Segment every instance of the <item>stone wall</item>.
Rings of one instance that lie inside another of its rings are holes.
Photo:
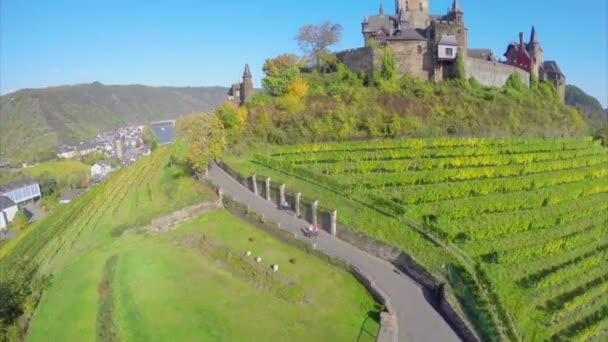
[[[336,54],[339,61],[344,64],[352,71],[357,74],[358,74],[362,71],[369,74],[373,69],[379,57],[377,53],[374,49],[367,47],[352,49],[343,51]]]
[[[529,73],[521,69],[506,64],[473,58],[465,58],[467,78],[473,77],[481,83],[487,86],[500,87],[504,86],[511,75],[516,72],[520,74],[522,80],[528,87],[530,84],[530,77]]]
[[[433,69],[433,61],[432,50],[428,50],[428,45],[426,41],[387,41],[387,46],[391,51],[396,62],[397,72],[398,76],[409,75],[414,76],[426,81],[429,80],[430,73]]]

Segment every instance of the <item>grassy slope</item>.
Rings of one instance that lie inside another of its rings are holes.
[[[90,340],[94,339],[97,299],[96,287],[102,276],[105,260],[112,255],[119,255],[115,286],[116,296],[116,314],[121,337],[127,340],[179,340],[214,341],[221,337],[227,340],[283,340],[302,341],[328,339],[338,341],[351,341],[356,339],[368,313],[374,310],[374,302],[350,274],[288,246],[265,234],[223,211],[216,211],[202,216],[178,230],[161,236],[127,235],[83,255],[56,273],[53,285],[43,299],[33,321],[30,337],[30,341],[67,340]],[[306,288],[309,303],[303,304],[289,304],[236,278],[208,258],[190,249],[176,245],[175,240],[192,233],[201,233],[237,251],[256,250],[265,263],[277,263],[281,265],[280,274]],[[297,259],[295,264],[288,263],[291,258]]]
[[[75,160],[64,160],[60,161],[56,161],[44,163],[34,166],[27,168],[25,171],[34,177],[38,177],[43,173],[47,172],[57,179],[66,174],[72,174],[85,173],[88,175],[90,171],[90,166]]]
[[[213,194],[189,178],[183,176],[178,168],[165,166],[148,182],[131,189],[117,212],[101,218],[101,224],[94,230],[86,230],[71,250],[61,254],[55,264],[53,284],[43,297],[32,321],[29,339],[33,341],[44,340],[95,340],[98,303],[98,286],[102,278],[105,262],[112,255],[119,255],[114,287],[116,324],[122,337],[130,339],[184,340],[196,335],[197,340],[217,340],[218,334],[240,340],[246,340],[253,336],[260,340],[276,339],[317,340],[322,336],[334,336],[336,340],[354,340],[358,335],[364,322],[368,331],[377,331],[377,323],[365,318],[374,308],[373,300],[351,275],[270,238],[222,211],[206,215],[183,229],[157,237],[132,234],[117,236],[124,228],[142,225],[157,217],[184,206],[213,198]],[[202,233],[241,253],[248,243],[248,249],[259,252],[265,261],[278,262],[281,266],[281,273],[305,287],[311,303],[304,305],[289,304],[234,277],[208,258],[193,250],[178,246],[174,242],[187,233]],[[296,258],[296,265],[288,264],[290,258]],[[254,244],[248,241],[249,236],[255,237]],[[153,333],[147,336],[140,335],[147,331]]]

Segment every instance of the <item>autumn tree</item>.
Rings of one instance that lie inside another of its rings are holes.
[[[210,162],[220,157],[223,152],[226,145],[225,133],[221,122],[217,116],[203,113],[196,113],[179,120],[177,124],[177,131],[180,137],[184,139],[188,146],[188,149],[184,157],[185,164],[194,172],[201,172],[205,170]]]
[[[287,95],[294,98],[299,100],[300,99],[304,97],[308,94],[309,87],[307,81],[301,78],[298,78],[292,82],[289,86]]]
[[[272,96],[279,97],[285,95],[288,91],[289,87],[300,75],[300,67],[303,65],[298,56],[294,55],[286,54],[266,61],[263,67],[263,72],[265,73],[265,77],[262,81],[262,85],[267,93]]]
[[[326,21],[319,25],[308,25],[301,27],[295,39],[296,39],[300,47],[310,58],[314,65],[319,70],[323,67],[322,62],[327,59],[329,52],[328,48],[340,42],[342,35],[343,27],[339,24],[335,24],[330,21]]]
[[[226,102],[216,113],[217,116],[222,124],[227,136],[231,142],[237,140],[242,130],[245,126],[247,118],[247,112],[246,108],[242,107],[237,107],[231,102]]]

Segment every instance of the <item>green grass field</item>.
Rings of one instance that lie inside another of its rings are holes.
[[[358,229],[369,236],[399,248],[411,255],[441,280],[448,283],[480,335],[492,340],[600,340],[608,334],[607,326],[608,299],[606,295],[608,246],[604,238],[608,232],[608,150],[588,138],[532,139],[452,139],[352,142],[286,146],[253,146],[226,155],[224,161],[244,176],[258,174],[258,181],[271,176],[274,186],[284,182],[292,192],[301,191],[305,199],[318,199],[322,208],[339,210],[339,223]],[[440,247],[429,242],[424,236],[434,239]]]
[[[90,173],[90,166],[75,160],[62,160],[60,161],[55,161],[49,162],[26,168],[25,171],[34,177],[39,177],[42,173],[47,173],[51,174],[54,178],[58,179],[65,175],[74,174],[86,174],[87,177]]]
[[[182,341],[238,341],[279,340],[302,341],[319,340],[356,341],[363,326],[374,335],[377,330],[377,323],[369,324],[368,314],[377,314],[374,301],[350,274],[274,239],[232,216],[228,212],[221,210],[203,215],[178,230],[162,235],[127,234],[70,261],[55,273],[53,285],[43,297],[31,326],[30,341],[60,340],[65,341],[93,340],[98,332],[99,288],[106,260],[115,254],[118,258],[115,275],[110,287],[114,296],[113,315],[120,338],[124,340],[157,341],[177,340]],[[263,258],[261,267],[270,273],[270,265],[276,263],[281,267],[276,276],[284,278],[305,293],[305,303],[293,303],[263,288],[255,288],[263,284],[242,277],[234,267],[242,267],[252,272],[257,268],[243,261],[236,265],[225,265],[224,256],[211,255],[183,243],[202,236],[235,254],[242,255],[249,249]],[[373,340],[373,336],[364,332],[363,336]]]
[[[117,172],[105,183],[90,190],[67,206],[59,208],[0,249],[0,274],[7,279],[21,279],[32,274],[53,274],[52,285],[45,291],[33,316],[27,338],[31,341],[97,341],[126,340],[165,341],[169,340],[224,341],[294,340],[374,341],[378,328],[379,306],[351,274],[320,259],[308,255],[273,238],[222,210],[206,213],[174,231],[156,236],[125,229],[144,226],[153,219],[189,205],[215,199],[215,194],[169,162],[172,148],[164,147],[130,167]],[[259,265],[244,255],[247,249],[264,259]],[[272,273],[270,265],[280,264],[280,272]]]

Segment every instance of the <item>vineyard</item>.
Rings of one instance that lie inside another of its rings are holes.
[[[77,243],[86,244],[92,241],[98,243],[100,238],[110,236],[109,229],[116,225],[116,214],[120,212],[123,207],[129,204],[131,197],[143,191],[150,192],[150,184],[164,172],[163,166],[167,163],[171,152],[170,148],[164,148],[150,156],[139,161],[132,167],[123,169],[116,173],[105,183],[89,190],[75,200],[68,206],[62,207],[54,211],[46,218],[36,223],[10,242],[0,250],[0,274],[9,279],[22,279],[27,281],[38,275],[50,273],[58,257],[66,255],[74,249]],[[154,189],[155,195],[165,189]],[[156,201],[162,200],[163,196],[158,195]],[[170,211],[172,207],[168,207],[165,211]],[[145,206],[138,211],[145,211]],[[103,226],[102,232],[97,231]],[[133,224],[137,222],[127,222]]]
[[[608,336],[608,190],[608,151],[589,138],[523,139],[449,139],[354,142],[269,147],[253,152],[247,163],[237,162],[235,157],[226,157],[227,163],[240,172],[269,176],[317,195],[341,211],[340,222],[357,228],[370,236],[406,251],[439,277],[448,281],[478,333],[490,340],[605,340]],[[360,212],[348,211],[346,203],[351,203]]]

